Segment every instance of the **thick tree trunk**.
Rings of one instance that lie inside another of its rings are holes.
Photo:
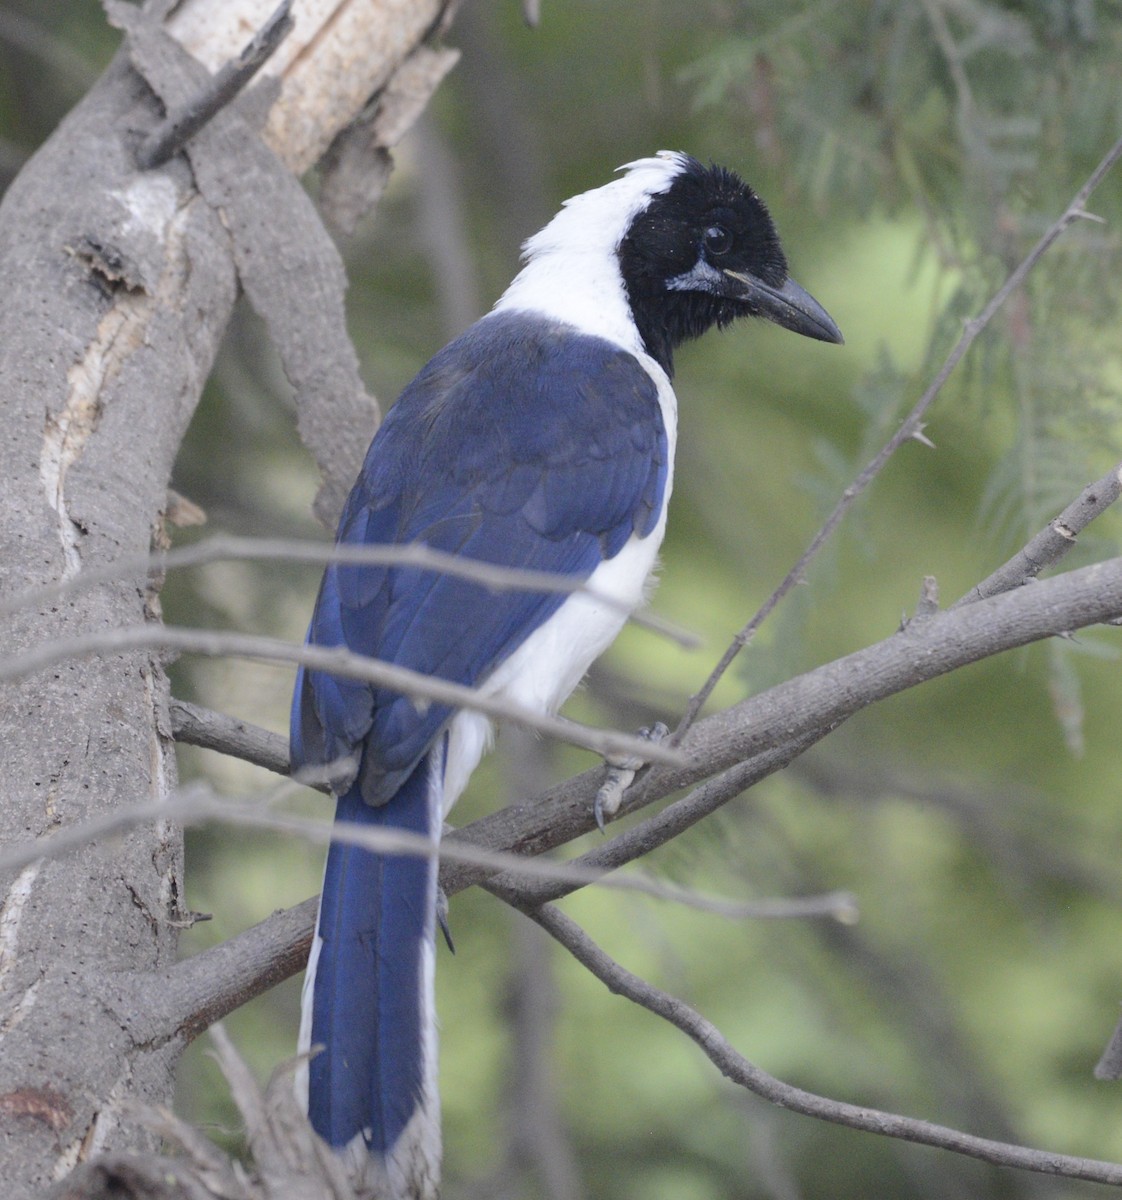
[[[81,571],[146,552],[159,531],[170,471],[241,284],[283,297],[307,292],[341,334],[342,273],[326,238],[316,241],[302,195],[277,191],[297,215],[267,212],[270,192],[242,198],[265,210],[260,228],[246,228],[223,156],[241,149],[245,184],[276,182],[279,166],[237,111],[220,115],[185,155],[154,171],[137,170],[137,141],[204,73],[158,25],[134,26],[130,48],[147,81],[125,51],[12,185],[0,209],[0,405],[0,605],[31,587],[71,579]],[[143,983],[174,959],[183,860],[179,830],[161,822],[58,859],[43,860],[0,882],[0,1176],[7,1197],[31,1196],[98,1151],[145,1144],[128,1107],[167,1103],[176,1059],[189,1033],[156,1031]],[[142,800],[166,798],[176,781],[167,714],[168,684],[157,654],[132,653],[65,665],[7,686],[0,699],[0,838],[10,845]],[[445,7],[438,3],[296,3],[297,28],[242,112],[274,99],[266,135],[289,169],[302,169],[318,159],[341,128],[419,52]],[[279,303],[266,317],[293,380],[309,440],[325,469],[328,512],[364,447],[374,420],[344,338],[320,364]],[[159,619],[157,599],[141,576],[39,601],[0,618],[0,651],[10,654],[58,637]],[[183,3],[170,29],[211,65],[236,54],[275,4]],[[248,283],[246,263],[278,229],[298,242],[277,257],[276,277]],[[134,25],[135,13],[109,6],[121,22]],[[341,415],[337,424],[323,418],[336,402]]]

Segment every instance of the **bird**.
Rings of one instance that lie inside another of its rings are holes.
[[[742,317],[758,317],[822,343],[841,343],[841,332],[822,306],[792,279],[774,222],[761,198],[733,171],[677,151],[663,151],[620,167],[616,179],[567,200],[552,221],[524,243],[522,268],[492,310],[435,355],[404,390],[377,431],[339,521],[338,546],[418,545],[501,567],[550,572],[588,588],[569,592],[491,591],[472,580],[413,565],[327,565],[306,638],[311,647],[340,647],[476,689],[537,713],[555,712],[645,598],[666,524],[677,438],[677,403],[672,384],[674,351],[681,343]],[[433,986],[438,893],[436,856],[407,858],[334,840],[329,847],[317,923],[303,989],[300,1048],[309,1055],[299,1087],[313,1128],[358,1174],[394,1200],[430,1200],[438,1195],[441,1151]],[[493,738],[492,723],[478,712],[411,698],[385,687],[301,666],[291,711],[291,758],[297,772],[333,765],[337,820],[369,830],[408,830],[436,843],[443,821]]]

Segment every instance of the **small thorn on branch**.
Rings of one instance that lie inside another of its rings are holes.
[[[937,580],[934,576],[929,575],[923,577],[920,594],[914,616],[909,618],[905,612],[902,616],[898,632],[903,632],[916,622],[921,622],[939,613],[939,592]]]
[[[937,579],[932,575],[928,575],[923,578],[920,595],[915,614],[917,618],[932,616],[939,611],[939,591]]]
[[[219,112],[233,101],[280,45],[295,26],[291,13],[292,0],[283,1],[238,57],[225,64],[208,82],[204,88],[187,102],[168,113],[164,121],[143,140],[137,154],[137,164],[143,170],[153,169],[168,161]]]

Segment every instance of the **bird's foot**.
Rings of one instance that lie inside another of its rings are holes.
[[[597,794],[594,804],[594,816],[600,832],[605,832],[606,822],[615,816],[621,804],[623,795],[634,779],[639,770],[646,764],[646,760],[636,755],[628,755],[615,758],[606,758],[606,777]],[[657,722],[653,726],[640,729],[637,736],[653,743],[660,743],[669,736],[669,729],[663,722]]]

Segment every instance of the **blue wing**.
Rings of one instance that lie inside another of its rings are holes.
[[[599,563],[616,555],[632,536],[650,534],[661,513],[668,470],[667,441],[654,381],[635,357],[606,340],[575,333],[566,326],[521,313],[489,316],[439,353],[406,389],[378,431],[341,519],[338,542],[353,545],[423,543],[435,549],[490,563],[587,578]],[[326,570],[307,639],[312,645],[337,646],[469,686],[478,684],[565,601],[564,593],[492,592],[473,582],[414,568],[332,565]],[[418,707],[407,696],[308,670],[297,682],[292,721],[294,766],[324,764],[350,755],[361,761],[361,793],[368,803],[383,803],[401,786],[453,713],[447,706]]]

